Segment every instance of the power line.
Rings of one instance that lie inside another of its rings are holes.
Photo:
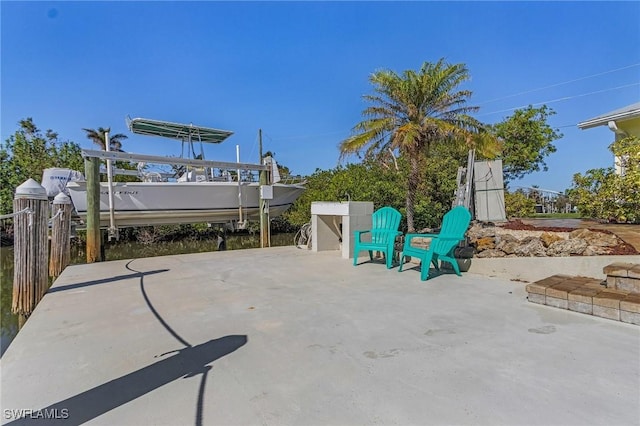
[[[493,99],[477,104],[478,106],[538,91],[592,78],[640,66],[640,62],[630,65],[574,79],[537,88],[498,98]],[[633,83],[627,85],[571,96],[536,103],[531,106],[536,106],[558,102],[591,95],[620,89],[640,85],[640,83]],[[297,139],[306,139],[332,135],[348,133],[350,131],[333,131],[319,134],[270,138],[279,141]],[[529,106],[530,104],[476,115],[478,117],[505,112],[511,111]],[[566,125],[559,128],[571,127],[575,125]]]
[[[271,138],[274,140],[281,141],[285,140],[298,139],[304,139],[313,138],[321,136],[333,135],[338,134],[344,134],[350,132],[348,131],[342,130],[340,131],[325,132],[323,133],[310,135],[298,136],[277,137]]]
[[[505,112],[512,111],[518,109],[525,108],[530,105],[535,106],[544,105],[564,101],[595,94],[607,92],[624,88],[640,85],[640,83],[632,83],[629,84],[601,90],[586,93],[570,96],[568,96],[551,100],[539,102],[537,103],[510,108],[500,110],[476,115],[478,117]]]
[[[623,70],[635,67],[640,66],[640,63],[636,63],[631,65],[591,75],[570,80],[564,82],[553,84],[538,88],[524,91],[498,98],[496,98],[483,102],[477,105],[483,105],[501,100],[507,99],[521,95],[530,93],[563,85],[587,79],[599,76],[604,75]]]

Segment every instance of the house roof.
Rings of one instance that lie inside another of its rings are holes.
[[[637,102],[628,106],[618,109],[582,122],[578,123],[578,127],[581,129],[586,129],[596,127],[601,125],[605,125],[610,121],[622,121],[634,118],[640,117],[640,102]]]

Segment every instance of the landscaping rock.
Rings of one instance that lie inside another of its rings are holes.
[[[506,255],[515,254],[517,247],[520,245],[520,241],[516,238],[508,234],[502,235],[500,239],[501,241],[496,245],[496,249],[503,251]]]
[[[587,242],[589,246],[612,247],[617,245],[621,242],[618,237],[612,234],[605,233],[599,232],[595,232],[588,229],[576,229],[570,233],[570,238],[576,238],[583,239]]]
[[[502,250],[494,249],[488,249],[477,253],[475,257],[480,258],[496,258],[505,257],[506,255]]]
[[[549,247],[547,251],[549,256],[561,256],[582,255],[588,246],[587,242],[583,239],[573,239],[558,241],[552,244]]]
[[[610,255],[612,251],[612,247],[593,246],[589,245],[582,253],[583,256]]]
[[[496,234],[497,227],[485,227],[478,223],[471,226],[467,233],[470,237],[476,239],[484,237],[494,237]]]
[[[533,237],[528,237],[521,242],[521,244],[516,247],[514,252],[517,256],[528,257],[545,257],[547,256],[545,247],[544,246],[540,239]]]
[[[480,223],[473,224],[467,232],[468,241],[476,250],[476,257],[537,257],[550,256],[554,257],[569,256],[584,256],[626,254],[637,254],[633,247],[627,244],[615,235],[607,231],[601,231],[590,229],[553,228],[547,227],[540,229],[529,225],[525,225],[518,221],[514,221],[503,225],[491,227]]]
[[[495,241],[494,237],[486,236],[487,237],[483,237],[476,240],[476,249],[479,251],[483,251],[496,248],[495,247]]]
[[[564,239],[555,233],[547,232],[543,232],[540,237],[540,239],[542,242],[545,248],[548,248],[552,244],[558,241],[560,241],[564,240]]]

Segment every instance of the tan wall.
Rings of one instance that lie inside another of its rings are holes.
[[[639,117],[619,122],[615,122],[619,128],[627,133],[632,136],[640,137],[640,117]]]

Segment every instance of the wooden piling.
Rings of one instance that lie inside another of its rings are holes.
[[[93,157],[85,157],[85,171],[87,187],[87,207],[86,230],[86,249],[87,263],[92,263],[102,261],[101,250],[100,213],[100,184],[99,171],[100,159]]]
[[[36,306],[48,289],[48,273],[47,269],[48,253],[48,232],[49,204],[45,188],[32,179],[28,180],[16,189],[13,206],[15,213],[28,209],[29,213],[17,214],[14,219],[14,272],[12,308],[12,312],[18,315],[19,328],[23,325]]]
[[[71,218],[72,206],[70,197],[63,193],[60,193],[53,199],[51,244],[49,264],[49,275],[55,279],[59,276],[70,261],[70,248]]]
[[[259,174],[260,196],[259,204],[260,214],[260,236],[261,248],[270,247],[270,231],[269,210],[268,201],[262,198],[262,187],[268,184],[268,175],[266,170],[260,170]],[[264,164],[262,148],[262,130],[259,128],[259,148],[260,164]]]

